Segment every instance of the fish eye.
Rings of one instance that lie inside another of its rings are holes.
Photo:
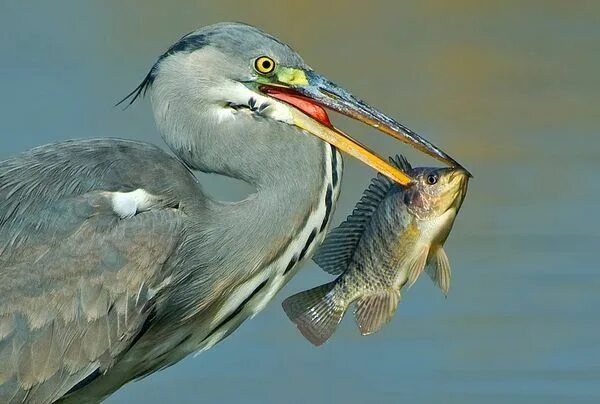
[[[432,185],[436,184],[438,181],[438,176],[435,174],[429,174],[426,179],[427,183],[427,184]]]
[[[261,74],[266,75],[274,71],[275,65],[275,61],[271,58],[267,56],[260,56],[255,60],[254,67],[257,72]]]

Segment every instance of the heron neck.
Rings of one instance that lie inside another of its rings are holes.
[[[288,253],[294,242],[301,243],[300,251],[307,242],[302,239],[308,230],[308,237],[314,228],[323,234],[337,198],[341,173],[341,157],[330,146],[312,135],[293,126],[244,111],[233,112],[211,106],[192,104],[179,97],[169,97],[161,85],[156,85],[152,97],[156,121],[166,143],[191,168],[208,173],[215,173],[247,182],[255,186],[256,192],[244,200],[232,203],[208,200],[198,204],[204,211],[190,218],[192,225],[186,245],[190,259],[187,264],[196,268],[211,265],[227,270],[227,275],[241,281],[258,272],[280,255]],[[206,287],[212,284],[215,289],[223,280],[223,273],[219,271],[208,272],[191,270],[201,278],[197,281]],[[189,294],[198,295],[191,282]],[[307,249],[303,254],[308,258],[313,249]],[[336,164],[332,163],[332,155],[336,156]],[[318,236],[312,235],[311,240],[317,240]],[[192,302],[196,297],[188,296]]]
[[[322,142],[310,140],[307,144],[276,157],[280,162],[277,166],[264,171],[260,177],[253,177],[257,191],[244,200],[236,203],[226,203],[215,201],[209,204],[212,232],[217,236],[213,243],[228,247],[218,253],[223,261],[227,261],[231,268],[236,268],[241,272],[251,272],[258,271],[284,252],[301,234],[308,226],[317,227],[318,232],[324,227],[323,220],[328,221],[336,198],[331,189],[328,194],[327,187],[332,188],[332,175],[331,148]],[[274,156],[264,157],[273,160]]]

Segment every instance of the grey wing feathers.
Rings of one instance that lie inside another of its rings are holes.
[[[383,175],[379,174],[371,180],[369,187],[364,192],[360,200],[355,207],[351,215],[335,229],[330,232],[312,259],[325,271],[333,275],[338,275],[344,272],[350,262],[356,248],[373,214],[394,185],[399,186]],[[398,155],[394,158],[389,159],[392,164],[406,172],[410,173],[412,169],[410,165],[404,157]]]
[[[181,212],[171,208],[155,209],[122,221],[112,210],[106,191],[115,191],[115,160],[83,155],[73,150],[95,153],[90,145],[73,144],[71,155],[63,149],[47,154],[50,158],[44,166],[40,160],[44,154],[35,151],[16,159],[0,163],[0,402],[22,402],[47,403],[53,402],[87,379],[106,371],[130,345],[143,325],[152,303],[148,288],[161,281],[163,265],[177,245],[182,225]],[[137,188],[136,179],[121,176],[120,181]],[[114,149],[116,162],[124,151]],[[56,173],[61,171],[66,175],[57,178]],[[61,168],[57,154],[63,157]]]
[[[185,166],[155,146],[143,143],[114,139],[94,139],[83,141],[71,141],[39,147],[0,163],[0,227],[27,225],[29,221],[38,226],[43,226],[44,222],[53,218],[50,211],[43,215],[29,216],[28,211],[37,212],[44,209],[60,209],[65,207],[53,203],[67,196],[82,195],[93,190],[128,191],[143,188],[154,194],[161,194],[174,189],[196,190],[198,185]]]

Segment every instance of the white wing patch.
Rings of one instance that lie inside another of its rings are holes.
[[[159,198],[157,196],[150,194],[143,189],[136,189],[135,191],[127,192],[111,192],[112,207],[114,211],[119,217],[123,219],[132,217],[137,213],[149,210],[154,205],[158,202]]]

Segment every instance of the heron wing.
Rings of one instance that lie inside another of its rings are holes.
[[[0,402],[52,402],[106,371],[137,337],[151,309],[153,295],[164,280],[164,264],[176,247],[182,230],[184,212],[168,201],[174,200],[177,184],[165,185],[162,195],[158,181],[167,181],[163,176],[154,181],[124,171],[138,155],[153,159],[148,150],[160,157],[164,171],[174,170],[189,177],[185,169],[170,161],[156,149],[110,142],[89,143],[81,142],[39,149],[0,164]],[[132,190],[143,186],[154,187],[154,194],[164,196],[165,205],[154,207],[124,220],[112,208],[111,192]],[[162,165],[154,159],[151,171]]]

